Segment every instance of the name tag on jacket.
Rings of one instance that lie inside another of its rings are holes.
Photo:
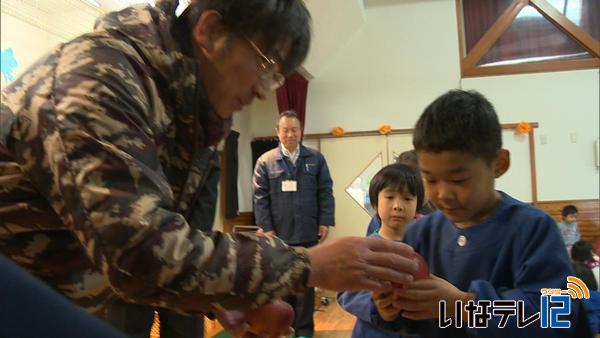
[[[285,180],[283,181],[282,182],[282,192],[296,192],[297,190],[297,182],[294,180]]]

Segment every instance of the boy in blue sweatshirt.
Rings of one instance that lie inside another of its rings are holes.
[[[393,332],[401,332],[407,325],[416,326],[421,338],[434,337],[592,337],[581,301],[570,299],[571,313],[558,318],[570,322],[570,328],[542,328],[540,314],[541,288],[566,289],[567,276],[574,274],[555,221],[541,210],[519,201],[494,188],[495,180],[509,170],[510,152],[502,148],[501,127],[496,113],[490,102],[479,93],[472,91],[452,90],[438,98],[426,108],[416,124],[413,140],[427,197],[439,210],[413,223],[407,230],[404,240],[423,256],[428,263],[431,274],[431,279],[419,280],[389,292],[373,295],[372,325]],[[475,307],[489,311],[479,316],[476,323],[468,312]],[[509,315],[505,324],[497,311],[515,308],[515,315]],[[517,314],[521,320],[532,318],[532,323],[524,327],[518,323]],[[522,301],[523,313],[519,313],[518,306],[510,306]]]

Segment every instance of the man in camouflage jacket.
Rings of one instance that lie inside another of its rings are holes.
[[[229,123],[213,113],[194,60],[182,54],[168,32],[174,11],[173,2],[158,4],[157,8],[130,8],[110,14],[99,23],[95,31],[60,46],[2,92],[0,159],[2,187],[0,193],[1,209],[0,246],[3,253],[81,305],[95,313],[116,293],[133,302],[149,303],[189,311],[198,311],[214,301],[225,303],[235,301],[240,308],[254,302],[258,296],[269,298],[301,288],[308,267],[304,252],[288,249],[281,243],[252,236],[191,232],[186,220],[193,217],[195,203],[207,178],[215,169],[218,162],[211,147],[226,134]],[[274,255],[282,257],[268,270],[262,268],[263,260]],[[270,290],[262,290],[258,283],[271,285]],[[182,304],[181,299],[194,300],[189,304]]]
[[[93,31],[56,48],[3,90],[0,114],[0,252],[91,312],[99,313],[110,300],[120,297],[130,302],[155,305],[190,313],[206,313],[215,304],[227,309],[243,309],[304,290],[307,284],[338,290],[389,288],[387,281],[407,282],[417,264],[398,255],[411,251],[407,246],[351,237],[311,249],[290,248],[278,239],[245,234],[203,233],[190,227],[195,212],[206,210],[197,205],[208,177],[214,173],[218,162],[212,147],[228,133],[232,113],[257,98],[263,98],[277,72],[289,73],[305,59],[310,39],[308,13],[300,0],[275,0],[271,1],[197,0],[197,6],[184,18],[195,17],[187,36],[175,14],[176,0],[164,0],[151,7],[133,7],[105,16]],[[265,21],[237,26],[235,17]],[[250,6],[262,2],[262,10]]]

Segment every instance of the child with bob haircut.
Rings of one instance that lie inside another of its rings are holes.
[[[424,190],[422,180],[416,168],[406,164],[394,163],[383,168],[372,178],[369,188],[369,197],[381,226],[378,231],[368,236],[381,238],[386,240],[401,241],[407,225],[414,221],[417,211],[422,207],[424,198]],[[342,308],[356,316],[357,320],[353,330],[352,337],[387,338],[398,337],[398,333],[390,334],[371,325],[371,319],[372,315],[370,310],[373,296],[370,291],[356,291],[354,292],[343,292],[338,295],[338,301]],[[391,289],[387,294],[388,310],[395,311],[391,306]],[[385,295],[379,295],[380,299]]]
[[[563,239],[564,243],[566,247],[569,254],[573,245],[580,240],[581,236],[577,222],[578,209],[573,205],[568,205],[563,208],[561,213],[562,217],[561,222],[557,223]]]
[[[394,316],[375,299],[371,309],[372,325],[393,332],[399,332],[408,325],[415,325],[421,338],[436,337],[450,338],[461,337],[591,337],[591,331],[580,301],[569,297],[571,314],[558,318],[570,322],[570,328],[542,328],[539,317],[528,326],[518,328],[516,310],[501,326],[501,316],[491,314],[497,309],[492,301],[511,301],[522,302],[524,311],[519,319],[524,320],[540,314],[541,288],[566,289],[567,276],[574,274],[555,221],[544,212],[495,189],[495,181],[509,169],[510,152],[502,147],[501,126],[493,106],[483,95],[474,91],[452,90],[433,101],[425,110],[416,123],[413,139],[427,198],[439,209],[408,227],[403,240],[425,258],[430,268],[430,279],[417,280],[402,287],[394,288],[394,299],[392,304],[396,311]],[[486,308],[488,316],[481,325],[475,325],[467,310],[479,305],[485,308],[489,300],[490,306]],[[463,321],[455,322],[455,304],[463,304],[459,309]],[[445,301],[445,312],[440,311],[440,301]],[[446,326],[449,317],[453,321]]]

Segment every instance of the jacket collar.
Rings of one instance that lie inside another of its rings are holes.
[[[299,148],[300,153],[299,154],[299,158],[304,157],[309,157],[312,155],[311,154],[305,146],[300,143],[298,146]],[[277,160],[282,160],[284,156],[283,155],[281,143],[278,145]]]

